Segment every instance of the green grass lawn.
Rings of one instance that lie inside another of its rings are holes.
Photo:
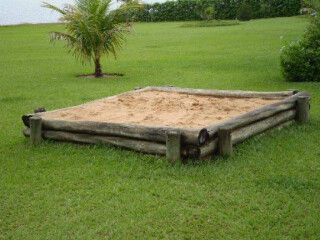
[[[47,25],[0,27],[0,239],[147,239],[320,239],[320,83],[289,83],[284,81],[279,68],[279,50],[284,43],[279,39],[282,35],[286,41],[296,40],[303,32],[308,22],[305,18],[294,17],[248,21],[235,26],[220,27],[182,28],[183,23],[142,23],[136,24],[117,60],[110,58],[103,59],[104,72],[126,74],[122,77],[109,79],[77,79],[75,75],[93,73],[93,66],[83,66],[68,55],[62,43],[51,45],[48,40],[48,31],[62,29],[62,25]],[[46,141],[38,147],[32,147],[22,133],[23,126],[21,116],[43,106],[50,110],[74,105],[134,89],[134,86],[171,85],[182,87],[213,89],[232,89],[266,91],[277,91],[289,89],[308,90],[312,95],[311,124],[307,126],[292,125],[280,131],[276,130],[253,138],[237,146],[233,159],[214,158],[210,160],[193,163],[170,165],[164,157],[151,156],[107,146],[90,146]]]

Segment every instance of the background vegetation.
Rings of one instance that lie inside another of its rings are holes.
[[[307,3],[301,3],[301,0],[224,0],[179,0],[177,1],[168,1],[163,3],[145,4],[139,11],[132,15],[132,17],[135,21],[142,22],[178,21],[202,20],[201,10],[206,8],[212,6],[216,12],[215,19],[236,19],[238,10],[243,3],[250,5],[253,11],[251,17],[255,19],[260,18],[281,17],[298,15],[301,7]]]
[[[48,32],[63,30],[63,26],[56,25],[0,27],[0,136],[0,239],[125,239],[165,239],[317,239],[320,234],[320,211],[319,207],[320,191],[320,91],[318,83],[298,83],[286,82],[282,77],[279,64],[279,51],[283,44],[279,36],[290,42],[303,33],[308,22],[304,17],[251,20],[234,26],[207,28],[181,28],[182,23],[142,23],[136,24],[117,60],[103,58],[102,65],[109,73],[125,73],[124,77],[108,79],[77,79],[75,75],[92,73],[91,65],[84,67],[65,51],[62,42],[52,46],[48,40]],[[130,90],[136,86],[169,85],[194,88],[274,91],[292,89],[308,90],[312,94],[311,123],[307,126],[292,125],[281,131],[273,131],[249,140],[236,147],[234,159],[215,158],[208,161],[171,166],[163,157],[150,156],[106,146],[90,146],[46,141],[38,147],[31,147],[21,131],[23,127],[21,116],[40,106],[50,110],[78,104]]]
[[[282,71],[285,78],[289,81],[297,81],[301,82],[306,81],[313,81],[320,82],[320,17],[319,19],[320,11],[320,0],[311,0],[307,1],[309,8],[304,8],[303,11],[307,10],[310,14],[311,22],[307,29],[302,36],[298,39],[289,43],[282,47],[280,56],[281,62]]]
[[[315,13],[310,25],[308,27],[306,32],[304,32],[303,36],[289,44],[289,43],[281,49],[281,65],[283,74],[285,78],[289,81],[296,81],[300,82],[307,81],[313,81],[320,82],[320,20],[316,13]]]

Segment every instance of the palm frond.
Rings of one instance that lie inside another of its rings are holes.
[[[68,13],[62,9],[59,8],[46,2],[43,2],[42,7],[47,8],[60,13],[60,14],[65,15]]]
[[[50,35],[50,40],[53,41],[62,40],[66,41],[66,46],[69,50],[76,58],[81,60],[83,63],[100,58],[103,54],[116,56],[118,51],[125,40],[125,34],[130,32],[130,28],[126,25],[122,24],[123,16],[127,13],[128,9],[136,7],[131,4],[122,7],[116,10],[108,11],[112,0],[76,0],[75,5],[65,5],[65,9],[60,9],[48,3],[44,3],[44,7],[54,10],[62,14],[61,20],[63,20],[66,24],[66,33],[56,32],[52,32]]]

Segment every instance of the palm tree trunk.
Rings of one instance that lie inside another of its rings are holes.
[[[102,77],[102,70],[100,62],[100,58],[96,58],[94,61],[95,65],[95,77],[100,78],[98,77]]]
[[[126,13],[126,24],[129,25],[130,24],[129,21],[129,13]]]

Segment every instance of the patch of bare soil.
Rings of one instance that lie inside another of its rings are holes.
[[[124,75],[122,74],[115,73],[113,74],[104,73],[101,77],[97,77],[93,74],[87,75],[81,75],[77,76],[78,78],[91,79],[98,78],[96,79],[103,78],[111,78],[120,77]]]

